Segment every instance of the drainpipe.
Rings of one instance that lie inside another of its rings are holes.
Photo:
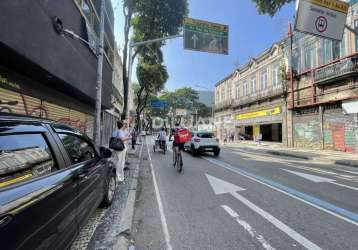
[[[291,23],[289,23],[289,29],[288,33],[289,43],[289,68],[290,78],[291,96],[291,109],[294,109],[294,90],[293,75],[292,58],[292,38],[293,36]]]

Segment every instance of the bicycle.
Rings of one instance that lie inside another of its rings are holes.
[[[183,163],[182,158],[181,151],[179,147],[180,146],[176,146],[174,147],[173,148],[173,167],[177,169],[177,172],[182,172]]]

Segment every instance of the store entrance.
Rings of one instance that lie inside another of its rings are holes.
[[[253,140],[253,126],[245,126],[245,134],[244,136],[246,140]]]
[[[282,123],[278,123],[276,124],[268,124],[260,125],[260,132],[262,135],[262,141],[277,142],[282,142]]]

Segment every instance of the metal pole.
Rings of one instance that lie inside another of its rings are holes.
[[[105,4],[105,0],[101,0],[100,26],[100,32],[98,48],[98,54],[97,75],[96,97],[95,123],[94,126],[94,136],[93,134],[95,144],[100,146],[100,137],[101,117],[102,95],[102,79],[103,63],[104,31],[104,16]]]
[[[183,37],[183,34],[177,34],[179,35],[168,36],[163,38],[159,38],[145,41],[139,42],[134,43],[133,40],[130,40],[129,45],[129,50],[128,69],[128,91],[127,99],[128,99],[129,93],[129,91],[131,87],[132,67],[133,61],[133,52],[132,54],[133,47],[135,47],[148,44],[162,41],[170,39],[178,38],[179,37]],[[128,117],[129,110],[127,104],[127,110],[125,110],[125,116]],[[127,100],[123,100],[126,101],[128,105],[128,100]]]
[[[142,45],[144,45],[148,44],[162,41],[170,39],[178,38],[179,37],[183,37],[183,34],[178,34],[176,35],[168,36],[166,37],[153,39],[145,41],[138,42],[134,43],[133,42],[130,46],[134,47]]]
[[[294,91],[293,72],[293,62],[292,58],[293,36],[291,23],[289,23],[289,30],[288,34],[289,38],[289,61],[290,75],[290,79],[291,97],[291,146],[294,147],[294,130],[293,126],[294,126],[293,122],[294,116],[293,118],[295,105],[294,96]]]

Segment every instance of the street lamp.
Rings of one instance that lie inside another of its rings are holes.
[[[102,95],[102,86],[103,78],[102,80],[103,66],[104,42],[104,24],[105,4],[105,0],[101,0],[100,15],[100,20],[99,33],[98,44],[96,45],[97,65],[96,93],[95,116],[93,138],[96,145],[100,145],[101,141],[101,136],[100,132],[101,124],[101,117]],[[60,18],[56,16],[52,18],[52,23],[53,27],[58,34],[62,35],[66,35],[72,38],[77,39],[91,47],[90,43],[80,36],[72,31],[64,28],[63,24]]]

